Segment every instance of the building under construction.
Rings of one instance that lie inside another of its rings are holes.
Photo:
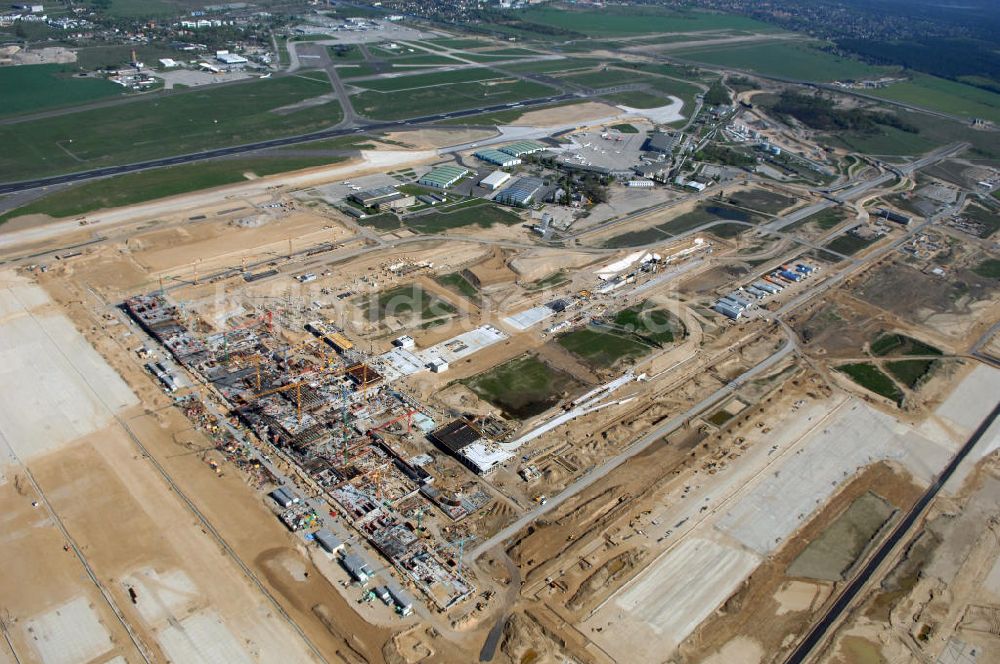
[[[390,382],[372,366],[372,359],[363,353],[334,325],[320,321],[309,322],[299,334],[305,338],[293,344],[275,331],[270,314],[242,319],[223,331],[201,337],[190,330],[177,306],[171,305],[161,293],[130,298],[122,307],[180,363],[225,398],[234,414],[266,444],[274,446],[318,486],[341,515],[443,611],[469,596],[475,589],[461,574],[460,552],[452,545],[435,541],[413,523],[413,516],[436,509],[449,519],[459,519],[485,504],[490,496],[453,499],[462,509],[452,509],[446,492],[428,491],[435,478],[408,458],[407,451],[395,442],[402,438],[412,438],[414,427],[422,436],[437,426],[424,407],[392,388]],[[286,524],[293,530],[313,526],[313,522],[291,509]]]

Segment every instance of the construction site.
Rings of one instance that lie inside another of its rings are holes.
[[[507,662],[784,662],[845,593],[854,593],[815,661],[874,661],[915,652],[928,661],[991,661],[1000,655],[998,557],[987,541],[995,516],[1000,282],[989,270],[996,246],[971,238],[964,197],[904,215],[899,196],[920,190],[913,172],[965,149],[958,145],[901,165],[845,169],[821,196],[810,183],[778,183],[755,175],[727,180],[724,193],[675,187],[665,203],[553,229],[531,208],[511,208],[494,222],[431,226],[372,223],[339,207],[353,182],[427,168],[440,154],[384,150],[337,166],[253,181],[61,222],[10,227],[0,235],[3,358],[0,500],[11,532],[0,543],[13,572],[0,580],[3,633],[11,647],[0,662],[152,661]],[[469,142],[469,130],[435,133],[443,148]],[[582,124],[575,138],[598,141],[605,124]],[[917,515],[932,526],[910,531],[906,519],[926,495]],[[988,533],[958,537],[989,519]],[[621,139],[636,152],[647,134]],[[954,579],[954,602],[939,594]]]

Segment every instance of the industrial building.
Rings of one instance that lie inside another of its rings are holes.
[[[488,474],[500,465],[511,459],[514,455],[486,439],[479,429],[466,420],[460,419],[451,422],[430,433],[428,438],[446,452],[450,454],[476,473],[482,475]]]
[[[671,154],[677,147],[684,136],[682,132],[668,133],[657,132],[650,135],[642,146],[643,151],[663,153],[664,154]]]
[[[494,200],[503,204],[520,207],[525,207],[531,204],[535,198],[544,186],[544,182],[541,179],[532,177],[523,177],[518,179],[506,189],[496,196]]]
[[[493,164],[502,168],[510,168],[518,165],[523,162],[519,157],[494,149],[486,149],[473,153],[475,157],[488,163]]]
[[[404,195],[396,190],[394,186],[386,186],[350,194],[349,199],[360,204],[365,207],[375,207],[384,202],[398,199]]]
[[[231,53],[227,50],[216,51],[216,60],[225,65],[230,66],[240,65],[248,63],[248,59],[240,55]]]
[[[461,166],[441,166],[433,169],[418,180],[418,184],[441,189],[446,189],[452,186],[469,174],[468,170],[462,167]]]
[[[479,185],[492,191],[497,189],[513,177],[509,173],[499,170],[497,170],[481,180]]]
[[[323,528],[313,533],[313,539],[329,554],[336,554],[344,550],[344,544],[327,529]]]
[[[348,553],[344,552],[339,560],[344,568],[356,582],[363,586],[372,578],[373,574],[367,561],[357,554]]]
[[[515,157],[520,157],[541,152],[547,149],[546,145],[533,141],[519,141],[502,147],[498,149],[502,152]]]

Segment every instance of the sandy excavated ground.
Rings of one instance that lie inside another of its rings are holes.
[[[576,123],[599,121],[619,114],[620,110],[613,105],[597,102],[587,102],[555,108],[528,111],[511,124],[518,126],[527,126],[544,127]]]
[[[17,349],[31,364],[5,362],[4,386],[15,384],[27,396],[5,395],[4,399],[33,399],[14,409],[5,408],[0,433],[3,443],[0,502],[4,519],[0,550],[10,572],[0,576],[5,621],[20,662],[68,663],[121,654],[128,661],[138,661],[140,650],[159,660],[194,662],[225,661],[230,662],[317,661],[308,644],[251,578],[262,579],[271,593],[293,597],[308,637],[333,661],[344,647],[378,653],[384,638],[361,622],[345,632],[330,632],[311,610],[326,605],[336,614],[351,613],[317,572],[308,583],[295,582],[290,574],[268,566],[268,561],[281,556],[308,561],[288,543],[288,534],[237,476],[218,478],[195,453],[207,443],[176,410],[161,408],[169,403],[137,368],[119,365],[139,389],[132,389],[93,350],[43,291],[5,272],[2,305],[5,342],[31,323],[35,341],[21,339]],[[192,494],[199,513],[221,528],[220,533],[236,555],[254,569],[250,578],[181,498]],[[182,485],[171,487],[156,467],[139,452],[133,434],[170,475],[182,478]],[[83,565],[93,570],[97,583],[87,578]],[[136,603],[130,602],[129,587],[137,591]],[[135,406],[138,396],[149,410]],[[37,435],[47,425],[51,435]],[[346,617],[337,629],[351,625]]]

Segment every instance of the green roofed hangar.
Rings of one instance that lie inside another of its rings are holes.
[[[418,180],[418,184],[443,189],[449,188],[468,175],[470,171],[464,168],[456,166],[441,166],[433,169]]]

